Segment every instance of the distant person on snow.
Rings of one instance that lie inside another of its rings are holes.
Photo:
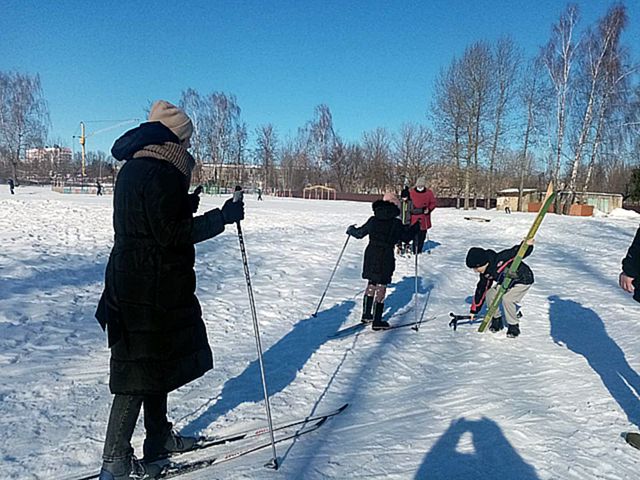
[[[426,187],[426,181],[424,177],[419,177],[414,188],[410,190],[411,210],[411,225],[419,224],[420,228],[414,240],[413,250],[414,254],[418,254],[422,253],[427,233],[427,230],[432,227],[430,214],[436,207],[436,200],[432,191]]]
[[[97,192],[97,196],[101,196],[103,195],[102,190],[102,186],[100,182],[98,180],[96,183]]]
[[[8,181],[9,186],[10,190],[10,192],[13,196],[15,193],[14,191],[15,185],[14,181],[11,177]]]
[[[622,262],[622,272],[620,273],[619,280],[620,287],[627,292],[633,294],[633,298],[640,303],[640,227],[638,229],[626,256]]]
[[[213,209],[200,216],[193,216],[194,204],[188,192],[195,161],[188,150],[193,129],[192,122],[184,111],[161,99],[152,105],[148,121],[127,132],[115,142],[111,152],[118,161],[126,161],[118,176],[114,194],[114,219],[115,240],[106,269],[105,287],[95,316],[108,335],[108,344],[111,350],[109,390],[114,394],[106,435],[100,480],[127,480],[135,478],[152,478],[160,472],[160,466],[149,462],[193,447],[197,439],[178,435],[167,418],[167,394],[204,374],[212,368],[212,355],[208,342],[200,305],[195,295],[196,278],[194,270],[195,252],[194,245],[222,233],[227,225],[244,219],[244,204],[229,199],[221,209]],[[135,459],[130,442],[140,411],[144,405],[144,462]]]
[[[372,206],[374,213],[363,226],[359,228],[352,224],[347,230],[347,234],[359,239],[369,236],[369,243],[365,250],[363,266],[362,278],[368,280],[363,301],[362,323],[372,323],[372,330],[383,330],[389,328],[389,323],[382,320],[386,287],[391,281],[395,266],[394,246],[401,240],[410,241],[417,233],[418,227],[410,227],[404,226],[399,218],[400,211],[398,207],[399,202],[395,194],[388,193],[380,200],[375,201]]]
[[[507,275],[508,270],[521,245],[517,245],[509,249],[497,252],[493,250],[474,247],[469,250],[466,257],[466,265],[481,276],[478,281],[470,311],[472,320],[481,310],[485,300],[490,305]],[[511,338],[517,337],[520,333],[517,305],[520,303],[534,281],[534,276],[529,266],[521,262],[512,279],[509,288],[502,298],[501,302],[504,310],[508,327],[507,336]],[[503,329],[503,319],[498,310],[492,319],[489,328],[494,333]],[[529,246],[524,256],[525,258],[530,255],[533,250],[534,239],[530,239],[526,241]]]
[[[262,195],[262,191],[259,187],[257,190],[257,199],[258,201],[262,201],[263,200]]]

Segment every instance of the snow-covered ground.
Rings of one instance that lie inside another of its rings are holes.
[[[346,238],[344,232],[349,223],[362,224],[372,212],[368,203],[266,198],[262,203],[249,196],[243,225],[259,319],[274,422],[329,410],[349,401],[351,407],[313,433],[277,448],[282,464],[276,473],[261,466],[271,457],[268,449],[183,478],[198,479],[596,479],[632,479],[640,476],[640,453],[622,441],[619,433],[640,428],[640,307],[616,285],[621,261],[636,231],[640,216],[628,215],[591,218],[547,216],[540,230],[533,255],[527,260],[537,279],[523,303],[522,336],[508,340],[503,332],[478,334],[475,326],[462,324],[455,333],[448,328],[448,312],[466,313],[477,277],[463,265],[466,250],[472,246],[502,249],[519,242],[533,221],[533,214],[477,211],[472,214],[492,219],[487,224],[464,220],[470,213],[442,208],[434,213],[430,255],[420,256],[419,312],[426,303],[425,322],[419,332],[403,329],[328,339],[337,330],[358,322],[364,282],[360,277],[364,241],[351,240],[316,319],[312,315]],[[112,240],[111,197],[56,194],[42,188],[19,187],[14,196],[2,185],[0,201],[0,479],[61,479],[98,468],[110,401],[106,339],[93,317]],[[183,432],[214,434],[266,423],[249,306],[235,228],[229,228],[221,236],[197,245],[198,292],[215,358],[215,370],[169,396],[170,415]],[[400,258],[386,304],[391,323],[413,320],[414,261]],[[222,205],[223,197],[204,197],[201,210]],[[144,437],[140,424],[133,439],[138,450]]]

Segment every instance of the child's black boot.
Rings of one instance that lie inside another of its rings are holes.
[[[520,335],[520,331],[519,324],[512,324],[514,325],[509,324],[508,326],[507,335],[508,338],[515,338],[519,336]]]
[[[501,316],[497,317],[492,318],[491,323],[489,329],[492,332],[497,332],[503,329],[503,320]]]
[[[387,330],[390,326],[388,322],[382,320],[382,316],[384,308],[384,303],[380,303],[376,302],[373,308],[373,317],[372,330]]]
[[[372,312],[374,297],[365,295],[363,301],[363,311],[361,319],[361,323],[367,324],[372,322],[374,318]]]

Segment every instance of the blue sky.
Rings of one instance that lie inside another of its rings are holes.
[[[337,133],[350,140],[358,140],[364,132],[382,126],[394,131],[404,122],[425,122],[434,78],[472,42],[509,35],[531,56],[548,40],[550,29],[568,3],[560,0],[462,1],[449,0],[399,1],[119,1],[106,2],[2,0],[0,19],[0,70],[39,73],[53,122],[49,138],[71,146],[83,120],[89,133],[116,124],[119,119],[142,118],[145,106],[160,97],[177,103],[182,91],[191,87],[203,94],[219,91],[235,94],[251,134],[260,125],[272,122],[281,137],[291,134],[313,117],[314,106],[325,102],[331,109]],[[640,50],[640,6],[638,0],[626,1],[630,22],[624,38],[637,61]],[[582,13],[581,29],[602,16],[613,2],[601,0],[577,1]],[[115,138],[130,126],[97,134],[87,140],[87,149],[108,151]]]

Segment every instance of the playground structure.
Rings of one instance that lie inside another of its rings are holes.
[[[334,188],[322,185],[311,185],[303,188],[303,198],[306,199],[334,200],[336,200],[336,189]]]

